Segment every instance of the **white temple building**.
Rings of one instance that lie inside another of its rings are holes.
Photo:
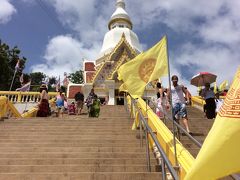
[[[117,71],[120,66],[125,63],[129,61],[135,57],[141,52],[142,52],[142,48],[137,35],[133,31],[133,24],[125,8],[126,6],[124,0],[116,0],[116,10],[112,15],[109,21],[108,26],[109,31],[105,34],[102,47],[99,54],[99,58],[94,61],[84,61],[83,65],[84,75],[84,85],[75,85],[82,87],[85,96],[85,98],[93,87],[96,94],[103,100],[107,100],[109,105],[115,105],[123,103],[123,93],[119,93],[119,88],[122,83],[117,78]],[[78,87],[70,87],[68,94],[70,98],[73,98],[73,94],[77,91]],[[147,94],[151,95],[153,90],[150,90]]]

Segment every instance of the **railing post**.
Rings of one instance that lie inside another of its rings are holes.
[[[145,132],[146,146],[146,152],[147,164],[148,172],[151,172],[151,168],[150,157],[149,142],[148,137],[148,129],[149,128],[145,127]],[[146,117],[146,121],[148,124],[148,120]]]
[[[165,164],[165,162],[163,158],[161,158],[161,162],[162,174],[162,179],[165,180],[166,178]]]
[[[133,115],[133,98],[131,98],[131,102],[130,111],[130,117],[132,118],[133,117],[132,113]]]
[[[21,102],[22,95],[21,92],[19,92],[17,93],[18,99],[17,97],[17,102]]]
[[[140,132],[139,131],[140,139],[140,147],[143,147],[143,142],[142,129],[142,123],[141,118],[139,118]]]

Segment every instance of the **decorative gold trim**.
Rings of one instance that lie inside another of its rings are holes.
[[[102,63],[104,64],[100,65],[100,68],[96,70],[96,72],[91,81],[92,83],[96,83],[95,82],[97,78],[101,72],[103,68],[106,64],[107,63],[109,63],[113,57],[113,55],[115,55],[120,47],[123,46],[127,47],[126,48],[124,51],[126,51],[126,60],[132,59],[131,56],[133,57],[133,58],[137,56],[137,53],[131,46],[127,41],[124,33],[123,33],[121,38],[117,45],[115,47],[112,51],[112,52],[107,55],[105,60]],[[111,70],[110,74],[108,74],[107,78],[108,80],[113,79],[114,73],[116,73],[117,69],[124,63],[122,62],[121,62],[116,66],[112,68],[115,68]],[[130,53],[129,55],[128,51],[126,49],[129,49]],[[123,61],[125,60],[124,58],[122,60],[118,59],[121,61]]]
[[[104,67],[105,63],[104,62],[101,66],[96,72],[91,81],[93,83],[94,83],[99,74],[103,67]]]

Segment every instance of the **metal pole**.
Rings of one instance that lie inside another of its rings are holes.
[[[146,152],[147,164],[148,172],[151,172],[150,155],[149,149],[148,134],[148,130],[149,129],[145,128],[145,132],[146,144]]]
[[[162,179],[165,180],[166,178],[165,164],[163,157],[162,159],[161,157],[161,161],[162,175]]]
[[[166,42],[167,40],[166,47],[167,51],[168,65],[168,73],[169,87],[169,91],[170,91],[169,95],[170,95],[171,115],[173,121],[172,125],[173,129],[173,141],[174,145],[175,161],[175,165],[178,166],[177,154],[176,147],[176,134],[174,121],[173,112],[172,96],[171,91],[171,87],[170,72],[170,66],[169,59],[168,44],[168,39],[166,34]]]
[[[126,94],[124,92],[124,104],[126,111],[128,111],[126,99]]]
[[[14,81],[16,74],[17,70],[15,69],[12,81],[10,86],[9,93],[11,91]],[[7,101],[11,100],[10,99],[10,95],[8,95]]]
[[[134,111],[133,113],[134,110],[134,106],[133,108],[134,104],[134,100],[135,99],[131,98],[131,118],[134,118]]]
[[[140,135],[140,147],[143,147],[143,143],[142,130],[142,125],[141,118],[139,118],[140,132],[139,131]]]
[[[14,81],[16,75],[17,69],[16,71],[15,69],[14,74],[10,87],[9,91],[11,91]]]
[[[170,164],[170,160],[167,157],[163,149],[159,143],[157,139],[155,134],[154,134],[149,126],[148,127],[146,120],[145,122],[145,118],[140,110],[138,109],[139,114],[140,112],[140,117],[142,121],[142,122],[145,126],[148,131],[149,135],[151,135],[152,138],[159,151],[160,152],[162,157],[164,160],[166,165],[169,170],[169,171],[174,179],[177,180],[179,179],[175,169],[173,168],[171,162]]]
[[[28,98],[30,97],[27,96],[25,100],[26,102],[25,103],[25,107],[24,112],[25,112],[27,108],[27,104],[28,104],[30,100]],[[30,90],[31,82],[30,80],[29,88],[27,92],[31,91]]]

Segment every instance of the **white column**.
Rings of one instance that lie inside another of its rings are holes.
[[[107,89],[108,89],[109,94],[109,98],[108,105],[115,105],[115,81],[113,80],[105,80],[105,84]]]
[[[89,84],[91,83],[87,84],[84,84],[84,88],[83,91],[85,100],[88,96],[90,92],[93,87],[93,84]]]

